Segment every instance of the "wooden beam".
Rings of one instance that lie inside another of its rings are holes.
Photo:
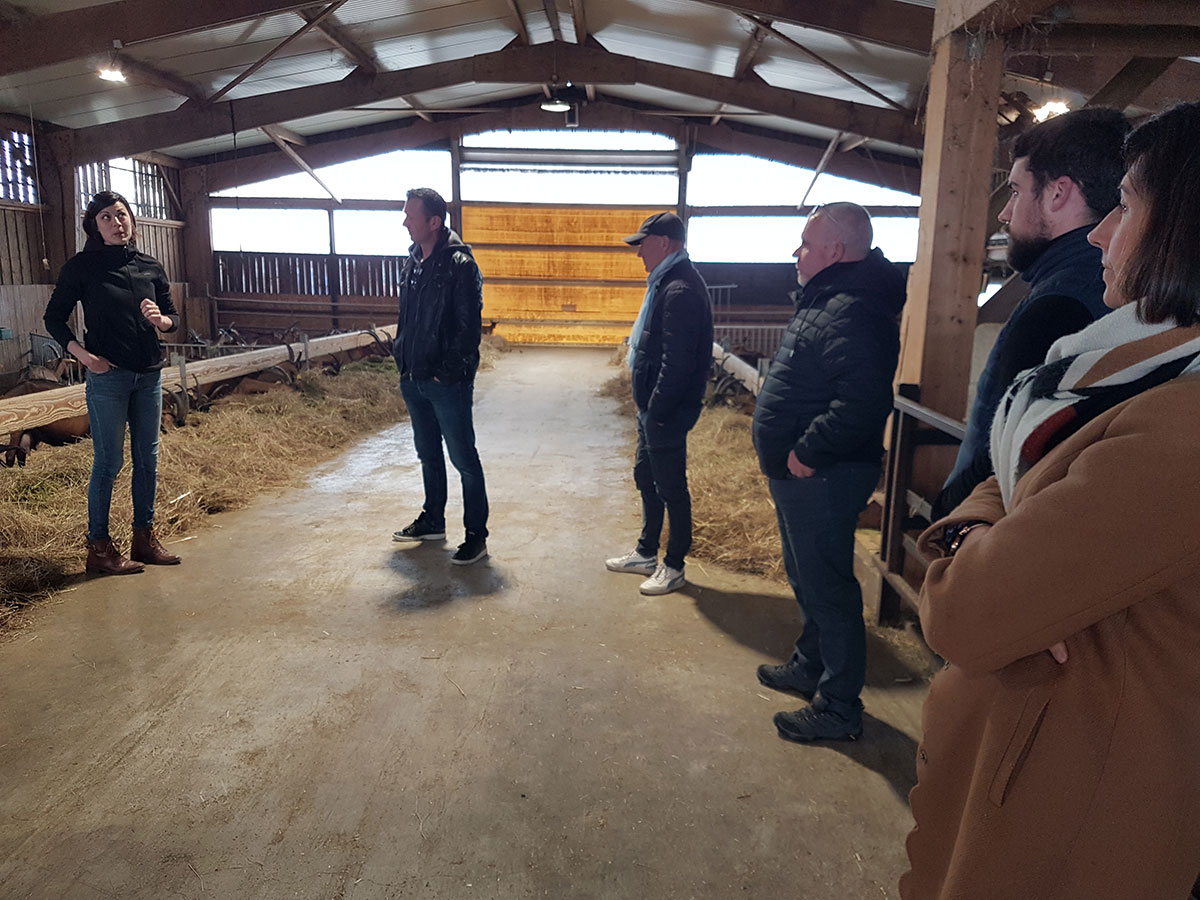
[[[200,87],[171,72],[142,61],[126,53],[117,53],[112,56],[123,73],[131,74],[141,81],[164,89],[199,103],[207,102],[205,95]]]
[[[1014,274],[977,310],[977,324],[999,324],[1007,322],[1016,306],[1029,294],[1030,286],[1019,274]]]
[[[25,23],[6,23],[1,30],[5,51],[0,57],[0,75],[17,73],[93,55],[111,53],[113,38],[121,40],[126,47],[144,41],[203,30],[289,11],[312,4],[310,0],[195,0],[167,3],[161,0],[115,0],[105,3],[35,16]]]
[[[585,7],[585,0],[570,0],[577,45],[586,45],[588,37],[588,30]]]
[[[1113,107],[1122,110],[1131,105],[1171,66],[1173,60],[1165,58],[1156,58],[1134,57],[1105,85],[1088,99],[1086,106]]]
[[[505,0],[510,11],[511,15],[509,20],[511,21],[521,44],[528,45],[531,43],[529,37],[520,8],[515,0]]]
[[[210,185],[206,168],[202,166],[183,169],[180,174],[180,189],[182,204],[182,214],[187,224],[183,231],[185,279],[189,283],[191,296],[211,297],[214,279],[211,237],[210,191],[218,189]]]
[[[1050,81],[1057,85],[1074,90],[1086,96],[1095,94],[1114,77],[1130,54],[1126,52],[1100,57],[1056,57],[1052,59],[1032,56],[1009,57],[1005,65],[1010,74],[1040,81]],[[1144,90],[1138,98],[1137,107],[1149,111],[1157,111],[1183,98],[1195,97],[1200,79],[1200,63],[1179,59],[1169,65],[1167,71]]]
[[[335,11],[349,0],[334,0],[317,15],[310,19],[306,19],[305,24],[270,50],[254,63],[213,94],[209,102],[214,103],[259,70],[292,43],[318,26]]]
[[[161,164],[155,164],[160,178],[166,191],[174,205],[174,209],[177,216],[182,219],[184,215],[183,204],[180,197],[167,174],[167,169]]]
[[[209,207],[215,209],[259,209],[282,210],[308,209],[331,210],[402,211],[405,205],[404,200],[390,200],[366,199],[337,201],[331,198],[283,198],[261,197],[209,197]]]
[[[611,102],[602,101],[588,105],[581,113],[585,128],[652,131],[685,143],[689,137],[716,151],[759,156],[810,169],[817,164],[825,147],[821,142],[725,122],[718,126],[687,124],[669,117],[657,116]],[[467,134],[490,130],[515,130],[544,127],[548,115],[534,106],[499,108],[488,112],[442,120],[434,124],[411,121],[333,140],[312,141],[304,153],[311,166],[319,167],[394,151],[443,144]],[[860,151],[836,154],[827,167],[828,173],[915,194],[919,188],[920,170],[917,160]],[[253,155],[207,164],[210,191],[218,191],[287,174],[292,166],[278,151],[264,149]]]
[[[1127,56],[1180,58],[1200,55],[1200,26],[1194,24],[1190,26],[1144,26],[1067,25],[1056,26],[1049,30],[1038,28],[1026,28],[1010,39],[1008,55],[1061,56],[1067,55],[1090,56],[1120,55]]]
[[[375,74],[381,69],[372,52],[365,48],[352,38],[331,16],[323,19],[320,17],[321,7],[315,6],[296,11],[307,22],[314,25],[317,31],[333,46],[355,64],[359,72],[369,75]]]
[[[935,11],[932,36],[935,43],[943,37],[960,30],[969,30],[973,33],[985,36],[1004,34],[1027,23],[1053,5],[1057,0],[939,0]]]
[[[1039,22],[1089,24],[1117,26],[1169,25],[1176,27],[1193,27],[1197,20],[1197,10],[1194,0],[1137,0],[1133,2],[1122,2],[1118,0],[1063,0],[1050,8],[1045,15],[1036,17]]]
[[[335,202],[340,204],[340,199],[326,183],[319,177],[315,171],[282,137],[278,136],[270,126],[265,126],[260,130],[269,137],[284,154],[299,168],[313,179]]]
[[[557,7],[555,0],[543,0],[543,8],[549,22],[554,40],[560,42],[563,40],[562,30]]]
[[[759,53],[762,45],[769,33],[766,27],[769,23],[761,23],[755,20],[751,20],[753,25],[752,31],[747,42],[741,49],[733,74],[734,79],[740,81],[747,75]]]
[[[309,142],[307,138],[281,125],[274,125],[263,126],[261,130],[274,140],[277,138],[297,146],[307,146]]]
[[[780,22],[818,29],[923,54],[930,53],[934,11],[926,7],[892,0],[855,0],[851,2],[800,2],[789,0],[704,0],[708,5],[757,16]]]
[[[931,70],[921,191],[922,200],[917,258],[909,274],[908,297],[902,320],[902,350],[899,381],[921,385],[921,403],[945,415],[961,420],[965,412],[977,306],[986,236],[986,214],[996,142],[996,120],[1003,63],[1003,40],[958,31],[938,41]],[[928,495],[940,485],[944,472],[929,476],[930,483],[916,485],[918,492]]]
[[[848,72],[767,23],[752,17],[746,16],[749,20],[769,33],[836,74],[844,80],[893,108],[906,113],[913,112],[902,104],[880,92]]]
[[[468,83],[535,84],[545,82],[552,73],[580,84],[645,84],[675,92],[912,147],[920,147],[922,130],[910,114],[777,88],[750,78],[740,83],[731,78],[614,54],[600,49],[569,44],[549,43],[530,47],[512,46],[493,53],[373,76],[311,86],[79,129],[76,134],[79,164],[226,134],[232,119],[243,130],[444,87]]]

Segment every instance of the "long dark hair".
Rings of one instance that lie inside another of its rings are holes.
[[[124,205],[129,214],[131,226],[129,243],[135,243],[137,236],[137,223],[131,205],[122,194],[109,190],[105,190],[94,195],[86,208],[81,225],[87,237],[84,250],[94,250],[102,248],[105,244],[99,232],[96,219],[101,211],[119,202]]]
[[[1200,322],[1200,146],[1200,102],[1178,104],[1144,123],[1129,134],[1124,146],[1129,181],[1148,206],[1145,230],[1123,274],[1121,289],[1125,297],[1138,298],[1139,318],[1152,324],[1172,320],[1183,327]]]

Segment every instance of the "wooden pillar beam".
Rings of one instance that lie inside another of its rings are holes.
[[[986,219],[996,141],[996,120],[1003,67],[1003,39],[958,31],[938,40],[933,49],[921,185],[920,235],[917,256],[908,279],[908,298],[903,315],[900,382],[920,384],[920,402],[951,418],[964,419],[987,226]],[[914,474],[918,491],[932,497],[946,472],[918,466]]]
[[[67,130],[45,133],[39,126],[36,138],[36,147],[39,176],[39,201],[50,209],[45,218],[45,240],[48,269],[43,268],[44,281],[54,282],[64,263],[77,252],[77,235],[79,223],[77,171],[74,156],[74,132]]]
[[[189,284],[191,296],[212,297],[213,272],[208,174],[206,166],[195,166],[181,170],[180,177],[183,214],[186,225],[184,229],[184,266],[186,280]]]

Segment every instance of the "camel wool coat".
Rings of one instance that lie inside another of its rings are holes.
[[[948,663],[934,679],[923,711],[923,738],[918,751],[918,783],[909,797],[916,825],[907,841],[911,869],[899,882],[902,900],[1185,900],[1200,868],[1200,377],[1184,376],[1127,400],[1085,425],[1042,458],[1017,482],[1007,514],[994,476],[979,486],[949,517],[931,527],[920,539],[927,554],[943,555],[936,541],[947,523],[982,520],[994,527],[969,539],[955,557],[931,563],[920,599],[920,617],[927,641]],[[1047,650],[1064,640],[1070,658],[1060,666]]]

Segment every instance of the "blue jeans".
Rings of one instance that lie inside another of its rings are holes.
[[[643,510],[643,528],[636,551],[645,556],[657,556],[665,513],[669,516],[670,528],[664,563],[671,568],[681,571],[692,541],[691,499],[686,477],[686,442],[688,433],[698,420],[700,409],[699,405],[678,410],[663,423],[653,422],[644,411],[639,411],[637,417],[638,438],[634,470],[635,485],[641,493]]]
[[[814,708],[829,710],[852,722],[861,722],[862,704],[859,698],[865,679],[865,634],[861,590],[853,572],[853,547],[858,515],[864,509],[880,477],[880,465],[871,463],[841,463],[821,469],[807,479],[769,480],[780,529],[786,573],[804,617],[804,626],[788,665],[796,667],[800,676],[818,685]]]
[[[88,492],[88,539],[97,540],[109,537],[109,516],[113,486],[124,461],[123,454],[126,422],[129,426],[132,464],[133,527],[148,528],[154,521],[157,463],[162,406],[160,370],[138,373],[123,369],[113,368],[102,374],[86,373],[86,397],[94,457]]]
[[[473,425],[473,381],[448,383],[432,380],[415,380],[406,378],[401,380],[401,390],[409,412],[415,448],[421,462],[425,496],[423,510],[425,518],[431,525],[444,527],[447,496],[447,475],[442,446],[444,441],[450,460],[461,476],[464,511],[463,523],[468,534],[486,537],[489,510],[483,469],[476,449]]]

